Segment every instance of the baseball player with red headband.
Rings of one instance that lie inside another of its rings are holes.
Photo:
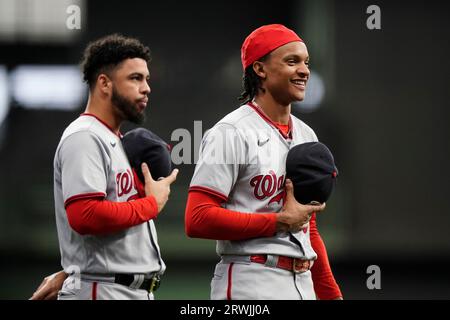
[[[291,114],[291,102],[303,100],[309,75],[309,57],[306,45],[296,33],[282,25],[274,24],[260,27],[251,33],[242,44],[241,56],[244,73],[244,91],[240,99],[243,105],[226,116],[204,135],[200,150],[200,156],[190,186],[185,216],[186,232],[191,237],[217,240],[217,253],[222,259],[216,266],[211,285],[211,299],[341,299],[342,295],[331,271],[325,247],[316,227],[315,213],[324,210],[325,204],[301,204],[295,199],[292,180],[286,179],[286,156],[295,145],[318,141],[314,131],[303,122]]]

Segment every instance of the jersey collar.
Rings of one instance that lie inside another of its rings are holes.
[[[292,139],[293,133],[292,119],[290,115],[288,124],[289,128],[288,133],[286,134],[278,128],[277,124],[268,117],[259,106],[258,106],[252,101],[247,103],[247,105],[254,109],[258,115],[262,118],[273,127],[278,130],[278,132],[282,135],[284,139]]]
[[[112,128],[105,122],[101,119],[95,115],[90,113],[83,113],[79,116],[90,116],[95,118],[96,119],[110,130],[112,133],[120,138],[124,137],[120,131],[116,134]]]

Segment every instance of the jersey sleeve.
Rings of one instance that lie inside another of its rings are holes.
[[[245,163],[246,146],[243,134],[237,130],[234,126],[227,124],[218,124],[206,133],[202,141],[200,148],[199,159],[192,178],[189,190],[206,192],[216,196],[226,201],[238,177],[239,173],[240,165]]]
[[[314,142],[318,142],[319,141],[317,136],[315,132],[311,129],[312,135],[313,138],[312,138]]]
[[[110,158],[107,153],[100,140],[95,134],[87,131],[82,131],[71,134],[62,142],[57,155],[60,168],[62,189],[65,207],[71,202],[83,198],[102,197],[106,197],[107,179],[107,172],[109,172]]]
[[[294,134],[301,137],[300,140],[306,142],[317,142],[319,141],[317,136],[313,129],[305,123],[297,118],[294,117],[293,123],[295,127],[294,128]]]

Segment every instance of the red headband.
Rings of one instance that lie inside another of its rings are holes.
[[[263,26],[253,31],[245,40],[241,49],[241,59],[244,71],[251,64],[272,51],[288,43],[296,41],[304,42],[294,31],[293,31],[280,24],[272,24]]]

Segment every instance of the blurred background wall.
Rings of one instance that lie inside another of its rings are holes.
[[[330,0],[230,1],[169,1],[0,0],[0,299],[27,299],[45,276],[60,269],[53,200],[53,155],[64,128],[84,110],[87,94],[77,67],[82,51],[88,42],[104,35],[116,32],[137,37],[151,48],[154,57],[150,67],[152,92],[145,125],[173,145],[189,142],[190,150],[183,156],[190,161],[179,165],[180,173],[165,210],[156,222],[161,246],[168,268],[158,295],[159,299],[208,299],[209,283],[217,259],[214,241],[187,238],[184,233],[184,208],[200,135],[238,105],[237,97],[241,91],[240,45],[250,32],[263,24],[282,23],[297,31],[309,47],[312,75],[307,91],[307,100],[293,107],[293,113],[314,128],[319,138],[333,151],[340,174],[336,191],[327,204],[327,210],[318,217],[319,229],[326,243],[335,275],[346,299],[450,299],[450,238],[449,155],[449,44],[448,6],[439,1],[334,1]],[[381,30],[369,30],[365,23],[370,16],[365,9],[374,3],[381,8]],[[381,290],[369,290],[366,285],[369,265],[378,265],[381,271]],[[72,12],[71,4],[80,9],[81,29],[70,29]],[[192,141],[183,141],[172,135],[175,129],[184,129],[191,133]],[[134,127],[127,123],[122,129],[123,133]]]

